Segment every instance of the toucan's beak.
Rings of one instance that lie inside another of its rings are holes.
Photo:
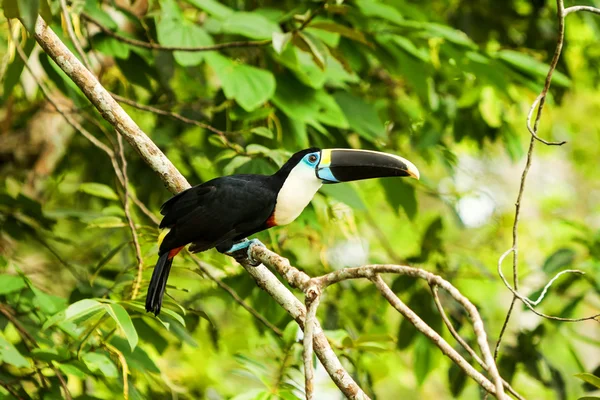
[[[419,179],[420,175],[418,170],[414,164],[403,158],[395,155],[379,152],[367,150],[339,149],[322,149],[320,160],[316,170],[317,177],[327,184],[383,177],[408,176]]]

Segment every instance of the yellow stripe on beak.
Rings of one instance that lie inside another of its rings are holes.
[[[327,167],[330,165],[331,161],[331,153],[332,149],[323,149],[321,152],[321,159],[319,165],[321,167]]]

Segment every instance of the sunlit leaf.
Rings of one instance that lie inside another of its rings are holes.
[[[235,12],[225,18],[222,25],[222,29],[224,32],[237,34],[254,39],[271,39],[274,32],[280,33],[281,31],[280,26],[265,17],[257,13],[251,12]]]
[[[129,315],[125,309],[121,305],[114,303],[104,304],[104,306],[110,316],[114,319],[118,326],[124,333],[129,343],[131,350],[133,351],[137,345],[138,341],[138,335],[136,330]]]
[[[89,182],[87,183],[83,183],[79,185],[79,190],[83,192],[94,196],[103,198],[111,200],[118,200],[118,196],[113,189],[106,185],[98,183]]]
[[[13,345],[13,344],[6,340],[2,333],[0,333],[0,361],[14,366],[18,368],[25,368],[30,367],[30,362],[22,356],[19,352]]]
[[[91,371],[94,373],[99,373],[103,375],[108,378],[116,378],[118,375],[118,370],[116,366],[110,358],[106,355],[102,353],[85,353],[81,359],[89,369]]]

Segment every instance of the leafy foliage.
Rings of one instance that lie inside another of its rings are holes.
[[[525,113],[543,84],[557,35],[552,2],[498,1],[260,1],[173,0],[96,2],[74,0],[68,5],[77,36],[103,85],[117,95],[183,116],[179,120],[125,105],[129,114],[194,184],[228,173],[273,173],[293,151],[310,146],[374,149],[400,154],[418,165],[423,179],[418,183],[387,179],[323,188],[300,218],[291,225],[260,234],[261,241],[312,275],[365,263],[407,262],[445,275],[480,308],[491,341],[496,338],[511,295],[496,277],[496,261],[510,241],[516,175],[529,137],[524,127]],[[180,398],[291,399],[304,397],[298,325],[230,259],[211,251],[200,256],[218,278],[275,327],[273,331],[248,313],[185,255],[176,259],[160,318],[144,313],[143,294],[132,299],[138,264],[123,203],[124,191],[107,156],[65,125],[61,117],[47,111],[44,98],[24,71],[24,62],[14,55],[14,41],[3,41],[0,152],[0,363],[0,397],[61,398],[63,377],[75,398]],[[568,268],[582,269],[586,276],[561,276],[540,306],[546,313],[573,318],[597,309],[600,286],[600,232],[597,217],[598,108],[600,21],[585,17],[570,17],[565,54],[554,76],[549,122],[542,121],[540,136],[572,139],[569,146],[542,156],[529,189],[522,231],[523,291],[535,300],[555,273]],[[479,388],[408,323],[393,313],[371,286],[357,281],[330,288],[318,314],[331,344],[366,392],[376,398],[477,398]],[[499,366],[503,377],[528,398],[588,398],[598,389],[597,324],[561,325],[532,317],[524,308],[500,350]],[[95,137],[119,154],[110,127],[29,36],[20,43],[39,77]],[[31,33],[38,12],[69,46],[58,0],[2,0],[5,18],[19,18]],[[155,215],[169,194],[136,154],[127,147],[129,189]],[[453,343],[426,288],[407,277],[394,278],[391,288],[436,331]],[[144,294],[156,256],[157,226],[136,206],[132,206],[133,221],[140,240]],[[448,299],[441,300],[460,335],[474,342],[466,316]],[[177,48],[231,44],[211,51],[154,50],[122,41],[116,36]],[[327,380],[317,384],[317,392],[333,399],[338,393]],[[114,34],[98,29],[87,17],[93,18]],[[0,26],[7,37],[11,33],[5,20]]]

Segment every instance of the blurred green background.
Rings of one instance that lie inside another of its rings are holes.
[[[405,263],[435,272],[454,284],[479,307],[492,347],[496,341],[512,297],[496,274],[497,258],[510,247],[514,207],[529,138],[524,119],[541,88],[557,41],[556,3],[546,0],[302,1],[129,0],[97,1],[73,0],[67,4],[76,34],[96,75],[107,89],[126,98],[208,124],[224,134],[125,105],[125,109],[193,185],[230,173],[273,173],[293,152],[310,146],[373,149],[399,154],[417,164],[421,181],[385,179],[325,187],[295,223],[256,235],[269,247],[312,276],[364,263]],[[129,399],[303,399],[302,349],[294,322],[233,260],[212,250],[200,255],[216,275],[277,328],[283,337],[265,327],[197,268],[188,255],[176,259],[169,283],[167,304],[160,320],[142,311],[142,304],[157,252],[157,227],[135,204],[131,207],[141,244],[145,272],[140,295],[130,299],[137,263],[122,204],[123,192],[108,156],[72,129],[48,103],[15,51],[15,37],[24,49],[37,78],[43,80],[59,103],[100,141],[116,150],[116,134],[15,18],[11,32],[4,16],[0,44],[2,83],[0,105],[0,312],[0,370],[0,398],[62,398],[59,369],[75,399],[111,399],[124,397],[123,364],[127,365]],[[540,137],[569,142],[560,148],[537,146],[525,194],[520,224],[520,290],[535,299],[553,274],[571,267],[587,272],[585,276],[563,275],[538,308],[547,314],[573,318],[597,313],[600,308],[600,95],[600,17],[590,14],[568,16],[565,45],[540,126]],[[369,282],[353,281],[330,287],[317,314],[338,356],[367,394],[376,399],[471,399],[483,397],[482,390],[394,311]],[[542,320],[518,303],[500,350],[499,370],[521,395],[531,399],[575,399],[599,392],[574,374],[600,372],[600,328],[593,320],[573,324]],[[126,142],[130,189],[157,217],[160,205],[171,196],[160,180]],[[402,277],[386,277],[399,297],[458,349],[441,321],[425,283]],[[19,16],[30,29],[39,9],[56,33],[73,50],[57,0],[3,0],[4,15]],[[170,46],[200,46],[237,41],[274,42],[207,52],[174,52],[145,49],[118,41],[85,19],[85,14],[124,37]],[[441,298],[461,335],[474,346],[474,335],[464,312],[449,298]],[[343,397],[319,365],[315,390],[320,400]],[[577,4],[600,5],[600,1],[583,1]]]

